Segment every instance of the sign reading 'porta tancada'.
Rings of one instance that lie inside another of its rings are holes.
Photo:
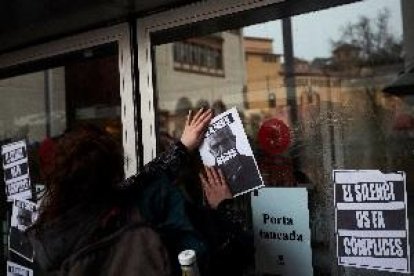
[[[252,194],[251,199],[253,226],[255,249],[255,263],[257,275],[281,275],[285,276],[308,275],[313,275],[312,256],[310,237],[308,201],[308,196],[306,188],[280,188],[270,187],[261,189]]]
[[[406,273],[410,272],[406,189],[405,172],[383,173],[377,170],[335,170],[333,174],[335,189],[336,232],[337,238],[337,256],[339,265]]]

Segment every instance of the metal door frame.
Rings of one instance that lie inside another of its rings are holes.
[[[287,0],[231,0],[225,1],[209,0],[194,3],[180,8],[174,9],[137,19],[138,68],[139,74],[139,87],[142,129],[142,140],[143,146],[142,159],[144,164],[148,163],[156,156],[157,148],[157,132],[155,128],[155,101],[153,79],[153,74],[152,45],[151,36],[156,32],[172,30],[175,28],[202,22],[203,21],[228,16],[234,14],[283,2]]]

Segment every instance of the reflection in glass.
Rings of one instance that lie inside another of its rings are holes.
[[[412,156],[414,148],[414,122],[413,95],[397,96],[382,92],[406,67],[414,50],[406,40],[413,32],[407,28],[402,30],[402,21],[414,17],[408,10],[404,10],[402,19],[400,0],[369,0],[290,18],[293,26],[289,29],[281,20],[248,27],[243,30],[232,30],[157,46],[155,50],[156,80],[161,143],[179,138],[188,110],[204,106],[213,108],[217,114],[236,105],[238,109],[266,185],[271,186],[308,187],[314,269],[315,275],[329,275],[338,269],[334,258],[336,242],[332,232],[334,228],[333,194],[331,176],[333,169],[372,169],[405,171],[408,176],[407,186],[409,202],[414,190],[410,176],[414,164]],[[194,176],[199,169],[196,161],[187,173],[192,190],[198,181]],[[266,139],[260,139],[259,134],[269,123],[273,126]],[[212,64],[210,54],[223,61]],[[214,50],[216,54],[211,54],[208,50]],[[191,60],[183,56],[193,56]],[[187,62],[177,64],[182,59]]]
[[[69,61],[63,66],[9,78],[0,80],[0,146],[12,142],[24,139],[27,144],[30,171],[30,175],[33,191],[41,191],[44,184],[43,179],[44,174],[53,163],[53,155],[54,147],[61,135],[73,128],[83,124],[91,124],[104,129],[114,135],[119,142],[121,142],[121,132],[118,56],[113,50],[103,55],[98,51],[97,57],[92,49],[83,54],[88,58],[78,61]],[[0,167],[0,216],[3,225],[2,234],[2,240],[7,241],[8,231],[6,217],[7,207],[4,192],[5,191],[2,167]],[[2,245],[2,253],[7,251],[7,242]],[[4,260],[5,255],[1,254],[0,260]]]

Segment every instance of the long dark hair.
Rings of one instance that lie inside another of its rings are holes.
[[[121,148],[118,142],[110,135],[106,132],[96,127],[90,126],[84,126],[67,133],[58,139],[54,154],[54,162],[45,177],[46,185],[46,190],[42,201],[39,218],[37,224],[42,223],[57,217],[67,210],[82,204],[86,205],[100,203],[110,205],[113,199],[111,196],[117,185],[123,178],[123,158]]]

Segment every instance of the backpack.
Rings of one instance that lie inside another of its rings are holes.
[[[149,276],[166,276],[171,274],[167,252],[161,240],[156,232],[147,224],[141,221],[134,221],[123,227],[111,234],[89,245],[67,258],[62,264],[59,271],[55,275],[69,276],[92,275],[113,276],[111,275],[134,276],[138,275]]]

